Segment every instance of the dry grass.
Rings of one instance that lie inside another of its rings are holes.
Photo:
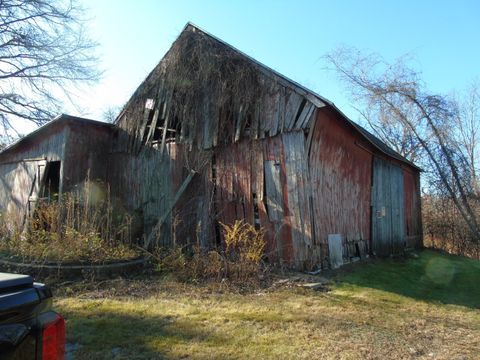
[[[35,210],[34,215],[28,219],[25,229],[20,229],[8,218],[0,218],[0,249],[4,256],[8,256],[28,261],[42,262],[47,261],[78,261],[101,262],[113,260],[133,258],[139,256],[139,251],[135,248],[131,229],[133,219],[127,212],[115,210],[123,208],[117,204],[113,204],[110,197],[110,191],[106,185],[88,180],[74,192],[63,194],[60,199],[50,202],[40,202]]]
[[[243,220],[237,220],[229,226],[220,222],[224,243],[224,249],[204,249],[197,245],[180,247],[160,248],[150,253],[157,270],[163,272],[174,273],[179,280],[192,282],[203,281],[219,281],[223,279],[237,283],[257,283],[264,276],[269,268],[262,266],[262,258],[266,243],[263,229],[258,229]]]
[[[195,285],[175,282],[167,278],[150,280],[119,280],[98,284],[91,284],[85,289],[62,287],[63,295],[57,296],[56,307],[67,317],[68,341],[81,345],[75,353],[75,359],[243,359],[247,358],[266,359],[480,359],[480,294],[478,288],[470,288],[472,279],[480,279],[480,266],[477,262],[426,251],[407,261],[382,261],[357,267],[350,273],[338,275],[336,283],[330,292],[318,292],[297,287],[272,287],[242,294],[222,283],[211,285]],[[444,280],[450,269],[453,275],[447,280],[440,281],[436,274]],[[405,280],[414,283],[403,292]]]

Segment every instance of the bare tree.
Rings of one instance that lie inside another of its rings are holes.
[[[348,86],[355,100],[363,103],[365,110],[361,112],[376,133],[384,140],[398,150],[409,159],[421,161],[423,166],[430,172],[432,182],[436,185],[435,189],[447,195],[452,200],[471,232],[474,239],[478,242],[480,238],[480,230],[476,216],[471,204],[474,193],[472,186],[472,167],[463,145],[459,140],[457,131],[458,121],[463,122],[458,104],[450,97],[429,93],[418,72],[409,67],[405,58],[401,58],[392,64],[388,64],[377,54],[365,55],[354,49],[343,48],[326,55],[328,61]],[[421,153],[422,157],[417,156]]]
[[[62,103],[59,97],[63,96],[69,99],[71,86],[80,81],[93,81],[98,79],[100,74],[96,67],[96,58],[93,52],[96,45],[86,34],[84,25],[86,21],[83,8],[74,0],[0,0],[0,129],[4,132],[15,131],[18,119],[23,119],[38,125],[44,124],[59,112]]]
[[[479,80],[475,80],[468,86],[467,90],[456,97],[459,109],[458,115],[455,120],[457,137],[460,148],[464,153],[465,158],[467,159],[472,178],[472,186],[477,196],[480,196],[479,172],[480,162],[480,84]]]
[[[110,106],[106,108],[105,108],[102,115],[102,120],[108,123],[114,123],[117,117],[121,110],[121,107],[119,106]]]

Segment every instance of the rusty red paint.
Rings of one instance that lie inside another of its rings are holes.
[[[327,109],[322,109],[318,112],[313,135],[309,159],[312,186],[315,238],[315,242],[322,247],[322,257],[326,256],[328,251],[327,240],[329,234],[341,233],[344,239],[370,241],[371,236],[370,229],[371,176],[372,172],[372,149],[360,136],[339,119],[338,115]]]
[[[421,233],[422,235],[421,222],[420,191],[419,186],[420,186],[418,173],[406,168],[403,169],[404,183],[404,207],[405,229],[405,233],[408,246],[413,247],[421,246]]]

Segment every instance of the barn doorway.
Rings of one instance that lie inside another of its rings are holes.
[[[44,178],[43,189],[41,198],[45,198],[49,201],[58,199],[58,197],[60,190],[60,179],[61,161],[51,161],[47,163],[46,172]]]
[[[374,157],[373,164],[372,215],[372,249],[374,254],[381,256],[387,256],[391,254],[400,253],[404,247],[404,194],[403,171],[400,167],[380,158]]]

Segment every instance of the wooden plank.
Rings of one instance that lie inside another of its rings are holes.
[[[295,129],[305,129],[315,108],[315,106],[309,102],[307,102],[304,107],[299,117],[296,122],[295,127]]]
[[[155,132],[156,126],[160,111],[158,108],[155,108],[154,114],[152,120],[146,140],[146,144],[151,144],[152,138]]]
[[[254,139],[258,139],[259,137],[260,117],[260,112],[261,106],[259,103],[255,103],[255,107],[252,111],[252,115],[251,134],[251,138]]]
[[[143,114],[143,117],[139,131],[137,138],[135,152],[137,152],[138,153],[143,145],[143,141],[144,135],[150,115],[151,111],[155,105],[155,101],[152,99],[147,99],[147,104],[146,102]]]
[[[282,133],[283,132],[285,128],[286,98],[286,91],[285,87],[281,86],[279,90],[279,95],[278,108],[277,112],[279,117],[278,120],[278,132]]]
[[[271,119],[270,132],[270,136],[274,136],[278,134],[279,128],[279,111],[280,93],[276,92],[274,96],[272,97],[271,102]]]
[[[162,226],[167,219],[172,210],[179,199],[190,183],[196,173],[193,169],[188,175],[182,184],[173,198],[171,202],[164,213],[160,217],[158,221],[150,233],[145,243],[144,248],[148,249],[152,241],[157,238],[162,227]]]
[[[235,125],[235,127],[234,142],[238,142],[240,140],[245,123],[245,105],[241,104],[237,113]]]
[[[285,129],[283,130],[292,130],[293,127],[295,122],[297,113],[298,113],[299,107],[304,99],[303,97],[294,92],[290,92],[286,106],[285,121]]]
[[[289,212],[291,217],[292,237],[294,244],[294,253],[298,269],[307,263],[315,261],[312,251],[313,242],[312,237],[312,215],[310,202],[311,194],[309,181],[308,167],[305,152],[305,138],[302,130],[297,132],[285,133],[282,138],[284,143],[286,176],[287,181]]]
[[[330,265],[332,269],[336,269],[343,265],[343,253],[342,238],[341,234],[329,234],[328,237],[329,259]]]
[[[167,131],[165,129],[168,129],[168,127],[170,119],[170,107],[171,97],[170,97],[166,100],[165,101],[164,106],[164,110],[162,114],[162,119],[164,119],[162,138],[160,150],[160,156],[162,156],[165,148],[166,138]]]
[[[280,179],[280,160],[268,160],[264,162],[264,163],[266,200],[267,206],[267,211],[270,221],[274,222],[278,222],[282,221],[283,217],[283,196]]]
[[[10,218],[14,220],[19,229],[22,229],[28,212],[28,200],[35,186],[37,171],[36,162],[22,162],[17,164],[15,171],[15,175],[11,189],[9,201],[7,205],[7,212]]]
[[[316,116],[316,111],[314,111],[311,116],[310,125],[308,128],[308,134],[307,139],[305,145],[305,153],[307,157],[308,158],[306,159],[310,159],[310,154],[313,136],[315,132],[316,120],[315,122]],[[309,161],[307,160],[307,161],[309,165]]]

